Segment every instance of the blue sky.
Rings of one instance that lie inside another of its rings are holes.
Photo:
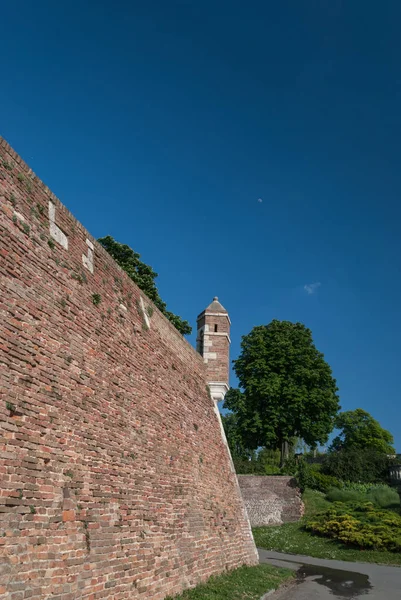
[[[100,0],[59,2],[23,0],[2,5],[2,51],[0,109],[1,133],[94,236],[111,235],[135,248],[159,274],[159,288],[170,309],[191,321],[217,294],[232,318],[232,358],[238,355],[241,335],[276,318],[302,322],[312,329],[316,346],[324,353],[337,379],[343,409],[365,408],[393,433],[401,452],[400,386],[401,276],[401,39],[399,35],[400,1],[282,0],[278,2],[195,1],[107,2]]]

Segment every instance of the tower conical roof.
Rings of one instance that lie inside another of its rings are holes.
[[[214,296],[212,303],[204,310],[208,311],[215,312],[227,313],[227,311],[222,305],[219,301],[217,296],[215,298]]]

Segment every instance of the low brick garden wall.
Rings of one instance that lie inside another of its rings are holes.
[[[238,475],[241,491],[252,527],[253,526],[276,525],[287,522],[298,521],[304,513],[304,506],[301,498],[301,494],[296,481],[293,477],[287,476],[270,476]]]

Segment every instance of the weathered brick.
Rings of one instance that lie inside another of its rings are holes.
[[[301,492],[295,479],[290,476],[269,476],[239,475],[238,478],[241,491],[252,526],[275,525],[285,522],[297,521],[304,515],[304,506],[301,497]]]
[[[56,598],[60,600],[137,598],[160,600],[227,568],[258,561],[249,526],[214,407],[205,387],[207,379],[203,360],[8,145],[0,137],[0,359],[4,368],[0,372],[0,477],[1,481],[0,526],[3,577],[0,592],[6,600]],[[94,244],[93,273],[88,268],[88,240]],[[147,329],[140,299],[152,315]],[[50,228],[49,201],[55,208],[55,220]],[[228,339],[223,336],[215,336],[216,350]],[[100,305],[93,304],[93,294],[100,294]],[[12,169],[5,168],[4,161],[13,165]],[[222,322],[221,333],[228,325]]]

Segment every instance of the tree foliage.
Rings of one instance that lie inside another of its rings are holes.
[[[192,329],[189,323],[173,313],[167,310],[167,306],[160,296],[154,280],[159,276],[151,267],[140,260],[140,255],[127,245],[117,242],[110,236],[106,236],[97,240],[114,259],[117,263],[159,309],[177,329],[183,335],[190,334]]]
[[[341,430],[340,434],[334,439],[329,450],[354,449],[369,449],[386,454],[395,454],[393,446],[394,440],[392,434],[380,426],[379,422],[373,418],[370,414],[362,409],[359,408],[353,411],[346,411],[338,414],[335,421],[335,427]]]
[[[238,418],[236,414],[231,412],[221,416],[231,454],[235,468],[237,474],[257,474],[261,475],[280,474],[280,453],[275,450],[262,448],[257,451],[249,448],[245,446],[244,439],[242,435],[242,431],[238,423]]]
[[[315,348],[310,330],[300,323],[274,320],[268,326],[255,326],[250,333],[242,338],[241,353],[238,359],[234,361],[234,369],[239,381],[241,389],[232,389],[227,393],[224,406],[235,413],[245,447],[252,448],[263,446],[274,449],[283,447],[284,443],[290,443],[294,437],[301,438],[310,447],[325,443],[334,426],[334,418],[339,408],[336,382],[332,375],[331,369],[320,352]]]
[[[326,493],[332,488],[340,488],[342,484],[341,484],[340,480],[333,476],[321,472],[313,465],[308,464],[305,460],[300,460],[297,474],[297,478],[299,486],[303,492],[307,489],[317,490]]]
[[[255,453],[246,447],[238,424],[238,418],[236,414],[232,413],[228,413],[221,416],[222,421],[228,443],[233,461],[235,461],[239,459],[248,461],[252,459]]]
[[[355,447],[329,452],[326,456],[322,466],[322,472],[340,480],[361,483],[379,483],[388,481],[388,471],[391,461],[385,453],[372,449],[363,449]]]

